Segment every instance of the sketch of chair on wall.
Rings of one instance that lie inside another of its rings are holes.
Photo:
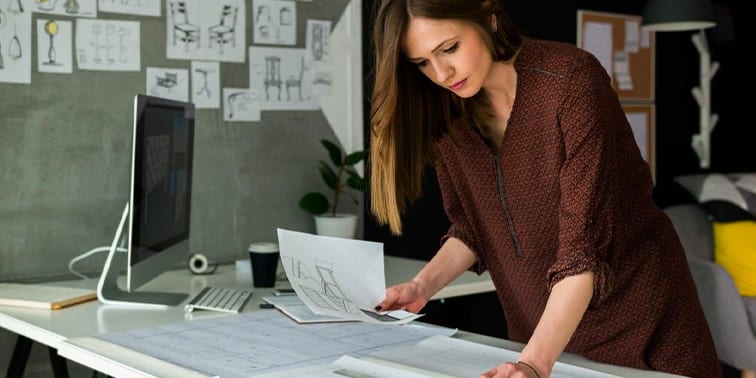
[[[270,5],[261,5],[258,6],[255,18],[255,24],[258,30],[258,32],[261,38],[266,39],[270,37],[270,29],[272,24],[272,20],[270,12]]]
[[[237,18],[238,6],[224,5],[222,9],[220,23],[212,26],[208,28],[209,36],[209,48],[212,48],[213,41],[217,42],[219,46],[219,53],[223,54],[223,47],[226,43],[231,42],[233,47],[235,47],[236,35],[236,29],[235,29]]]
[[[286,100],[289,101],[291,100],[290,89],[292,87],[297,87],[299,101],[303,101],[302,90],[302,83],[304,71],[304,58],[302,55],[301,61],[299,75],[298,79],[291,75],[285,82],[286,92]]]
[[[270,100],[269,91],[269,87],[274,87],[278,89],[278,94],[277,99],[281,101],[281,90],[282,82],[280,76],[280,62],[281,58],[277,56],[265,56],[266,70],[266,76],[264,82],[266,96],[266,100]]]
[[[164,72],[163,73],[164,76],[156,76],[156,81],[154,86],[150,90],[151,94],[158,95],[162,93],[171,93],[173,88],[178,84],[178,73]]]
[[[170,3],[171,12],[173,20],[173,45],[176,47],[177,39],[184,42],[184,50],[188,52],[189,44],[196,42],[196,47],[200,48],[200,28],[197,26],[189,22],[188,13],[185,2],[180,1]]]

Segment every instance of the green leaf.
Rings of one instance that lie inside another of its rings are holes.
[[[299,203],[299,207],[308,212],[314,215],[319,215],[325,213],[329,207],[329,203],[327,198],[323,194],[316,192],[310,192],[302,197]]]
[[[354,175],[349,177],[347,181],[347,185],[351,188],[359,191],[363,191],[363,192],[367,191],[367,184],[366,180],[365,180],[360,177],[356,175]]]
[[[345,164],[348,165],[353,165],[365,159],[368,155],[367,151],[357,151],[348,155],[345,159]]]
[[[328,151],[331,160],[334,166],[338,167],[342,165],[342,153],[340,147],[329,141],[325,139],[321,140],[321,142]]]
[[[321,160],[319,169],[322,177],[325,182],[329,188],[333,190],[337,190],[339,186],[339,180],[338,176],[334,170],[325,162]]]

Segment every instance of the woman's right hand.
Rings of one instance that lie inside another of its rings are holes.
[[[424,285],[417,281],[413,280],[404,283],[389,287],[386,291],[386,298],[376,306],[376,311],[387,311],[403,309],[413,313],[418,313],[426,304],[430,298],[430,294],[428,294],[428,288]]]

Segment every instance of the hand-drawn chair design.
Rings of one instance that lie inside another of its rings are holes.
[[[237,18],[238,8],[230,5],[224,5],[222,10],[220,23],[212,26],[208,28],[209,36],[209,47],[212,48],[213,41],[217,42],[219,46],[219,53],[223,54],[223,47],[226,43],[231,42],[233,47],[235,47],[236,34],[235,29]]]
[[[195,41],[198,49],[200,46],[200,28],[197,26],[189,23],[188,15],[186,5],[184,1],[170,2],[171,13],[173,18],[173,45],[176,46],[177,39],[179,39],[185,43],[185,51],[188,51],[189,45]]]
[[[289,101],[291,100],[290,87],[297,87],[299,101],[303,101],[302,90],[302,84],[304,68],[304,56],[301,59],[301,64],[298,78],[291,76],[285,81],[286,91],[286,100]]]
[[[280,76],[280,62],[281,58],[277,56],[265,56],[266,70],[266,76],[264,81],[266,100],[270,99],[268,88],[272,87],[276,87],[278,90],[278,100],[281,100],[281,88],[282,82]]]

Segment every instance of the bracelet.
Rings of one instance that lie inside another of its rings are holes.
[[[515,362],[517,363],[515,364],[520,364],[525,366],[532,370],[533,372],[536,376],[536,378],[541,378],[541,376],[534,366],[531,365],[531,364],[521,360],[519,360]]]

